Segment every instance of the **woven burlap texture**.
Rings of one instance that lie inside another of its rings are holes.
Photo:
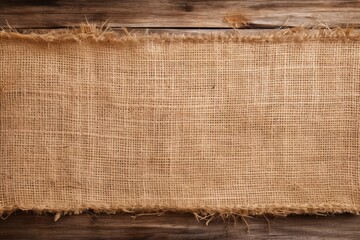
[[[28,35],[1,32],[0,40],[0,213],[19,209],[55,212],[79,212],[89,209],[106,212],[129,211],[188,211],[197,213],[250,214],[328,213],[347,212],[358,213],[360,209],[359,138],[360,60],[360,38],[347,35],[346,30],[331,34],[286,33],[259,37],[243,36],[117,36],[112,33],[70,31],[56,35]]]

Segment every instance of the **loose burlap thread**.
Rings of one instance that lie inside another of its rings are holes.
[[[24,34],[0,32],[0,212],[9,212],[19,209],[43,212],[68,212],[77,213],[89,209],[100,212],[128,211],[132,212],[187,211],[200,215],[215,214],[234,215],[271,214],[360,212],[359,138],[360,60],[360,36],[345,30],[309,32],[305,30],[296,32],[289,31],[261,36],[220,35],[198,36],[136,35],[123,36],[90,28],[83,28],[52,34]]]

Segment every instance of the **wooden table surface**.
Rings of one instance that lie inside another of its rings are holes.
[[[270,239],[360,239],[360,217],[348,214],[343,214],[335,216],[296,216],[271,218],[259,217],[245,218],[246,224],[240,219],[236,224],[233,222],[223,222],[222,220],[210,222],[207,227],[204,222],[197,222],[192,214],[179,214],[171,213],[160,216],[141,216],[135,218],[128,214],[118,214],[114,215],[100,214],[96,215],[90,212],[79,215],[62,217],[55,223],[52,215],[42,216],[31,214],[17,213],[0,222],[0,239],[111,239],[195,239]]]
[[[289,1],[281,0],[210,1],[162,0],[153,1],[147,0],[109,0],[105,1],[87,0],[14,0],[10,1],[0,0],[0,27],[4,29],[15,28],[20,31],[39,30],[72,27],[87,21],[100,24],[107,21],[113,29],[125,27],[142,31],[164,31],[180,33],[188,32],[193,33],[201,32],[205,33],[221,31],[231,31],[234,26],[240,31],[257,32],[296,26],[330,28],[339,27],[360,27],[360,1],[318,0]],[[240,239],[352,239],[360,239],[360,216],[346,214],[322,216],[256,217],[240,218],[237,223],[213,220],[207,227],[204,222],[197,222],[192,214],[169,213],[159,216],[141,216],[135,217],[129,214],[95,214],[90,211],[80,215],[64,216],[54,223],[54,215],[37,215],[32,213],[16,212],[0,222],[0,239]]]

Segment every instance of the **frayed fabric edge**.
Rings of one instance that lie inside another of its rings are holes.
[[[264,215],[274,216],[303,215],[319,215],[323,216],[335,214],[348,213],[359,215],[360,213],[360,206],[344,204],[325,204],[315,205],[307,204],[305,205],[265,205],[243,206],[236,206],[232,207],[222,206],[183,207],[169,206],[136,206],[130,207],[126,206],[84,205],[73,207],[32,206],[12,205],[0,207],[0,218],[5,219],[14,212],[20,210],[33,212],[37,214],[45,214],[47,213],[54,214],[54,220],[57,221],[61,216],[85,213],[91,211],[98,214],[101,213],[113,214],[120,213],[124,213],[133,214],[134,216],[155,215],[159,216],[169,212],[178,213],[189,213],[193,214],[197,221],[205,221],[207,225],[213,219],[232,220],[236,221],[237,218]]]
[[[123,34],[113,31],[109,27],[99,26],[92,24],[81,24],[80,27],[62,30],[50,30],[46,33],[31,33],[27,34],[19,33],[13,29],[9,31],[4,30],[0,31],[0,42],[6,40],[13,40],[29,42],[44,43],[80,42],[92,42],[112,44],[120,44],[133,43],[137,44],[146,42],[169,43],[175,42],[180,43],[192,42],[193,43],[222,42],[257,43],[269,42],[271,43],[294,42],[306,42],[310,41],[333,42],[343,41],[348,42],[360,41],[360,32],[352,28],[340,28],[330,29],[306,28],[300,27],[285,29],[280,29],[261,34],[245,34],[235,29],[229,33],[192,34],[172,34],[166,33],[160,34],[156,33],[148,34],[144,34],[129,32],[124,28]]]

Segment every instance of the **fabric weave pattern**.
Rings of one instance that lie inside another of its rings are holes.
[[[221,212],[238,212],[242,214],[332,212],[360,212],[359,138],[360,62],[360,42],[354,41],[254,42],[221,41],[173,42],[149,41],[113,44],[90,42],[41,43],[28,41],[0,39],[0,210],[29,209],[43,211],[81,211],[89,208],[102,211],[119,211],[132,209],[196,211],[200,209]]]

